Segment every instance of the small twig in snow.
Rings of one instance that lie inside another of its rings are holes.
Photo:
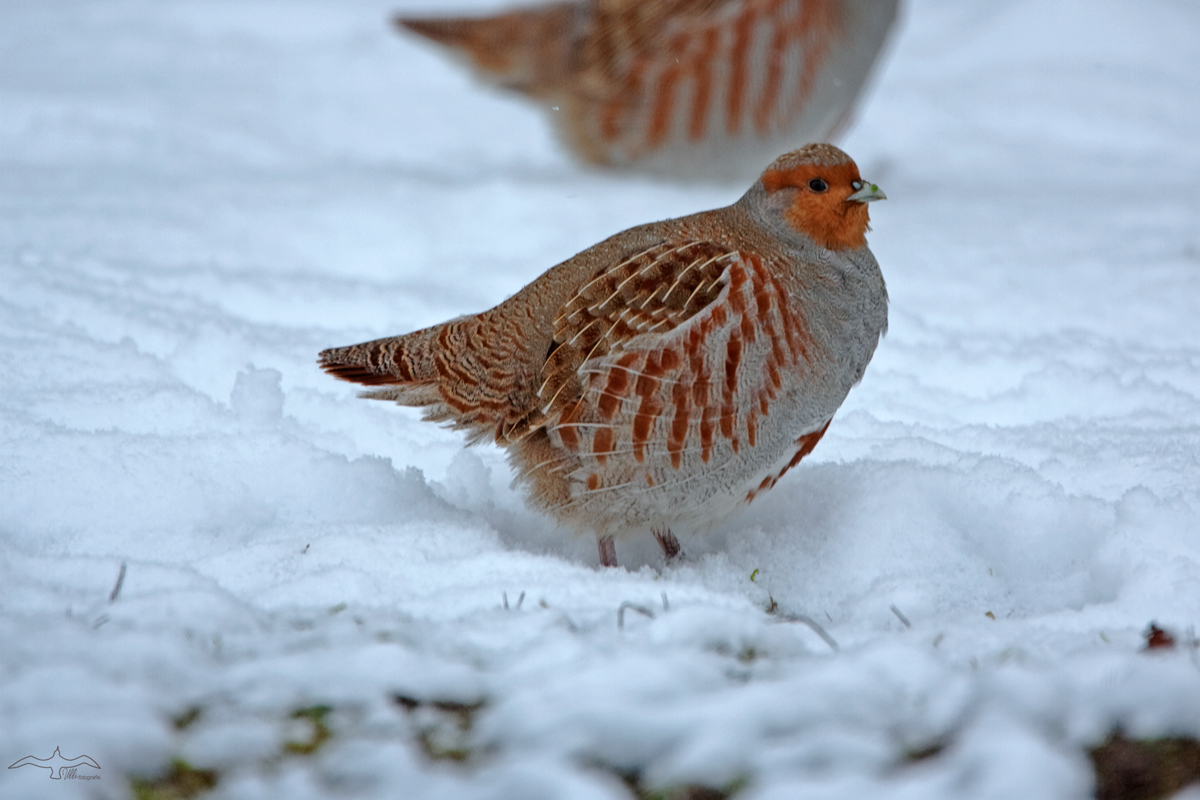
[[[525,598],[525,593],[523,590],[520,594],[515,608],[519,611],[521,607]]]
[[[663,611],[666,612],[670,610],[669,601],[666,592],[661,593],[663,607]]]
[[[810,617],[802,614],[782,613],[776,614],[780,619],[793,622],[798,622],[807,626],[812,630],[835,652],[839,652],[840,649],[836,641],[822,626]]]
[[[890,605],[890,609],[894,614],[903,624],[907,628],[911,628],[912,626],[908,618],[900,611],[895,604]]]
[[[619,606],[618,613],[618,628],[623,630],[624,622],[624,613],[626,609],[631,609],[651,619],[655,618],[653,611],[643,606],[626,601]]]
[[[525,598],[525,593],[523,590],[519,596],[515,606],[515,610],[519,610],[521,607]],[[510,608],[506,592],[502,592],[503,606],[504,610],[510,610]]]
[[[117,578],[114,586],[109,596],[109,604],[113,603],[117,599],[122,588],[124,579],[125,579],[127,566],[125,562],[121,562]]]
[[[578,633],[579,629],[569,615],[564,611],[559,610],[562,620],[572,633]],[[542,608],[549,610],[551,607],[543,597],[538,601],[538,605]],[[522,593],[523,598],[524,593]]]

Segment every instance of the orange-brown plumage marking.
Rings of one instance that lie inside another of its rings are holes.
[[[699,407],[707,403],[710,387],[708,364],[702,346],[706,326],[701,325],[693,328],[688,338],[689,368],[693,380],[692,387],[692,402]]]
[[[784,112],[788,118],[794,116],[801,110],[811,94],[818,74],[827,57],[832,42],[844,37],[840,8],[827,0],[812,0],[804,5],[796,27],[796,34],[803,42],[803,65],[799,75],[799,84],[789,108]]]
[[[780,387],[776,384],[780,378],[778,368],[775,364],[773,353],[768,353],[764,362],[761,384],[761,390],[763,410],[765,415],[767,402],[773,400],[776,396]],[[772,338],[776,336],[773,331],[768,331],[768,337]]]
[[[558,432],[558,437],[562,442],[564,447],[569,450],[576,450],[580,449],[580,435],[576,431],[575,426],[567,425],[560,425],[556,428]]]
[[[832,420],[826,422],[824,426],[818,430],[801,436],[797,441],[801,446],[797,454],[798,458],[791,462],[789,466],[794,466],[799,463],[799,460],[811,453],[822,438],[827,430]]]
[[[734,25],[734,42],[730,57],[730,70],[728,82],[728,98],[726,118],[726,132],[732,136],[739,134],[742,122],[745,98],[748,88],[747,60],[756,19],[752,6],[747,6],[736,19]]]
[[[782,3],[777,1],[772,3],[768,12],[773,34],[767,52],[764,77],[763,89],[754,112],[754,123],[759,135],[769,134],[771,129],[771,116],[778,98],[782,83],[784,51],[788,43],[788,28],[778,19]]]
[[[662,378],[665,374],[662,364],[662,350],[653,350],[646,353],[645,358],[635,391],[640,395],[653,390],[659,385],[657,379]]]
[[[772,360],[768,363],[767,368],[769,383],[775,393],[782,387],[782,379],[778,367],[777,362],[772,355]]]
[[[623,399],[629,387],[630,368],[637,354],[629,353],[624,356],[608,370],[606,382],[598,401],[598,406],[601,418],[607,421],[612,419],[621,405]]]
[[[746,345],[750,345],[754,344],[757,338],[757,327],[758,321],[747,314],[743,314],[740,319],[739,328],[739,332]]]
[[[737,314],[742,314],[746,309],[745,299],[742,291],[748,278],[745,268],[739,264],[730,269],[729,300],[730,309]]]
[[[648,413],[639,413],[634,417],[632,430],[634,459],[640,463],[644,462],[645,456],[645,444],[649,440],[655,415]]]
[[[689,388],[685,382],[679,381],[674,386],[672,390],[674,410],[668,442],[668,450],[673,468],[679,469],[682,458],[682,452],[689,428],[690,419]]]
[[[660,381],[649,374],[650,366],[655,353],[647,353],[645,370],[639,377],[634,391],[641,399],[633,424],[633,442],[635,459],[640,463],[645,458],[644,447],[651,438],[656,421],[664,407],[658,392]]]
[[[570,413],[561,418],[559,423],[555,428],[564,447],[571,451],[578,451],[580,447],[580,443],[578,431],[575,421],[580,407],[577,404]]]
[[[812,452],[827,430],[830,424],[831,420],[826,422],[822,428],[804,435],[797,439],[797,443],[800,447],[792,458],[776,477],[776,481],[780,478],[789,470],[800,463],[801,460]]]
[[[794,355],[807,361],[811,360],[807,343],[810,339],[805,322],[796,312],[790,310],[783,315],[783,331],[788,350]],[[780,363],[787,363],[782,358]]]
[[[705,136],[711,104],[712,86],[712,76],[710,62],[716,54],[718,42],[718,32],[713,26],[704,31],[692,61],[693,67],[698,74],[695,79],[690,122],[688,129],[688,137],[693,142],[701,141]]]
[[[645,355],[645,360],[635,383],[634,393],[645,401],[656,396],[656,392],[660,383],[659,378],[662,374],[655,357],[656,353],[652,351]]]
[[[774,487],[790,469],[800,463],[802,459],[811,453],[828,428],[831,421],[827,421],[821,428],[799,437],[795,442],[799,446],[796,452],[786,465],[775,475],[769,475],[763,479],[757,488],[749,491],[746,498],[746,502],[751,502],[757,495]]]
[[[614,431],[609,427],[600,427],[595,432],[593,442],[593,453],[600,464],[604,464],[609,454],[613,452],[614,444]]]
[[[725,369],[725,395],[727,404],[731,404],[733,395],[736,390],[738,382],[737,370],[741,360],[742,344],[740,332],[731,332],[726,348]]]
[[[673,348],[668,348],[661,351],[659,357],[659,364],[664,375],[674,371],[681,365],[682,361],[679,353]]]
[[[623,99],[625,92],[637,92],[639,80],[632,73],[624,86],[624,91],[613,95],[609,100],[602,105],[599,115],[599,134],[601,139],[606,142],[612,142],[620,133],[623,127],[623,119],[626,115],[627,106]]]
[[[652,113],[646,136],[646,143],[651,149],[655,149],[665,141],[672,121],[676,98],[676,89],[683,75],[683,67],[679,60],[686,45],[686,39],[682,31],[672,39],[668,47],[669,64],[659,77],[655,95],[651,105]]]
[[[753,289],[757,312],[761,318],[767,318],[771,305],[773,292],[779,289],[778,285],[772,281],[772,277],[767,269],[763,266],[761,258],[754,256],[748,259],[755,281]]]
[[[712,450],[715,430],[714,413],[714,408],[709,405],[705,405],[702,409],[700,428],[701,444],[701,459],[706,464],[709,462]]]

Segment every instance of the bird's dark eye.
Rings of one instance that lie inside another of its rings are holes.
[[[819,178],[814,178],[809,183],[810,189],[818,193],[826,191],[828,187],[825,181]]]

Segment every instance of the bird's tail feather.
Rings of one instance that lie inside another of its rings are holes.
[[[423,406],[441,402],[438,390],[439,375],[435,356],[438,335],[443,324],[401,336],[385,338],[345,347],[327,349],[319,354],[319,365],[328,373],[338,378],[363,385],[386,387],[363,393],[363,397],[395,401],[403,405]]]
[[[540,96],[552,90],[562,78],[567,67],[577,11],[577,3],[557,3],[528,9],[521,9],[490,17],[445,17],[415,18],[396,16],[393,21],[397,27],[421,35],[465,56],[488,80],[532,96]]]

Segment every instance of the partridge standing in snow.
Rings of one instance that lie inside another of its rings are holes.
[[[811,144],[776,159],[734,205],[625,230],[556,266],[491,310],[404,335],[322,352],[319,364],[337,378],[380,387],[362,396],[426,408],[426,418],[466,430],[471,442],[490,441],[505,447],[531,502],[567,527],[595,532],[603,565],[616,565],[613,537],[651,531],[669,559],[680,551],[673,530],[694,530],[722,519],[767,489],[814,448],[852,386],[860,380],[887,325],[887,295],[881,271],[865,240],[869,202],[886,197],[878,187],[862,180],[855,162],[832,144]]]
[[[492,17],[396,18],[397,25],[447,46],[468,59],[484,79],[528,95],[548,109],[567,144],[582,158],[595,163],[623,166],[633,164],[694,175],[699,171],[745,174],[791,142],[831,138],[844,124],[895,19],[898,0],[577,0],[518,10]]]

